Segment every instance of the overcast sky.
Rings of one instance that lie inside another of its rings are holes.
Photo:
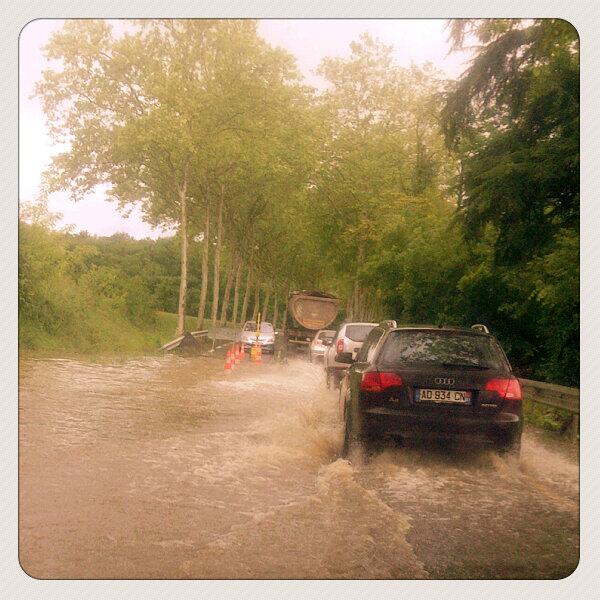
[[[361,33],[366,32],[393,47],[397,62],[404,67],[429,61],[452,78],[456,78],[465,67],[466,54],[448,54],[447,34],[444,20],[320,20],[309,19],[305,20],[260,20],[259,32],[271,45],[284,47],[296,57],[298,66],[309,84],[320,88],[322,81],[313,73],[321,60],[328,56],[348,56],[350,42],[357,39]],[[41,52],[53,32],[61,28],[63,20],[37,20],[27,25],[21,33],[19,44],[20,108],[20,177],[20,199],[26,201],[34,199],[38,192],[42,172],[49,163],[51,156],[57,152],[46,132],[46,120],[38,99],[30,98],[34,86],[47,64]],[[75,204],[63,193],[54,194],[49,201],[50,209],[63,215],[60,225],[72,225],[76,231],[86,230],[96,235],[109,235],[116,232],[125,232],[137,238],[163,236],[161,230],[154,230],[142,221],[140,213],[135,211],[126,219],[117,210],[115,205],[104,198],[104,192],[100,191]]]

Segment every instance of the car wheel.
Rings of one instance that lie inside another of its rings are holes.
[[[353,441],[352,421],[350,408],[346,405],[344,412],[344,432],[342,450],[341,454],[343,458],[347,458],[350,452]]]
[[[331,376],[332,384],[333,389],[338,390],[340,389],[341,379],[338,374],[334,371]]]
[[[346,402],[344,413],[344,433],[342,449],[342,457],[347,458],[355,448],[364,448],[364,441],[360,433],[357,428],[357,423],[353,421],[351,405],[350,407]]]

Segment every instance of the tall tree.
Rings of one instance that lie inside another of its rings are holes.
[[[205,208],[205,218],[202,243],[202,251],[201,284],[200,298],[199,302],[197,320],[197,325],[198,329],[203,329],[206,309],[206,302],[208,287],[209,252],[210,248],[210,205],[208,202]]]
[[[450,34],[455,48],[460,49],[465,44],[476,45],[471,65],[448,93],[442,123],[448,145],[459,155],[461,166],[459,186],[461,198],[460,216],[473,261],[460,283],[466,306],[470,306],[473,314],[486,314],[515,360],[532,376],[574,384],[578,384],[579,294],[579,42],[576,30],[567,21],[552,19],[521,20],[497,19],[484,21],[464,20],[450,22]]]
[[[106,21],[67,21],[63,29],[53,36],[46,49],[47,58],[60,61],[60,67],[47,69],[37,87],[55,139],[68,143],[68,149],[54,158],[46,176],[46,191],[69,189],[76,200],[102,183],[108,186],[107,195],[125,209],[132,204],[139,204],[147,220],[154,224],[178,227],[181,247],[181,274],[177,332],[183,332],[187,293],[188,234],[191,179],[198,170],[197,144],[207,133],[206,120],[197,107],[203,105],[206,94],[203,77],[203,70],[216,25],[210,21],[149,21],[116,39]]]
[[[460,155],[462,167],[463,216],[471,234],[481,233],[486,223],[492,222],[500,231],[495,247],[496,259],[507,264],[529,259],[534,254],[543,250],[562,227],[577,228],[579,216],[579,46],[577,32],[568,22],[554,19],[523,21],[516,19],[458,20],[449,22],[454,49],[461,49],[466,40],[478,42],[471,65],[447,96],[442,122],[448,145]]]
[[[325,126],[322,156],[313,179],[314,213],[317,235],[337,277],[341,276],[348,318],[358,318],[364,313],[366,289],[364,283],[366,264],[374,258],[372,254],[384,226],[407,210],[413,198],[437,191],[447,171],[440,166],[450,161],[436,123],[438,107],[435,101],[435,93],[440,91],[442,83],[437,72],[429,65],[419,68],[403,69],[395,63],[391,47],[384,45],[365,34],[350,45],[351,53],[347,58],[324,59],[318,71],[331,85],[321,97]]]
[[[232,313],[232,326],[235,327],[237,323],[238,314],[239,296],[241,281],[242,270],[243,262],[241,256],[238,254],[236,258],[237,264],[235,268],[234,296],[233,302]]]

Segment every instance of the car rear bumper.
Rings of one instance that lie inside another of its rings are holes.
[[[456,436],[467,436],[498,437],[509,438],[518,436],[522,427],[522,420],[518,414],[501,412],[485,417],[456,416],[445,413],[439,415],[396,410],[383,407],[374,407],[362,410],[364,432],[371,436],[390,435],[398,435],[404,437],[420,437],[429,435]]]
[[[273,352],[274,350],[274,343],[266,343],[259,341],[257,345],[261,346],[261,350],[267,352]],[[242,342],[244,350],[247,351],[251,350],[252,346],[253,346],[254,342],[251,343],[247,342]]]

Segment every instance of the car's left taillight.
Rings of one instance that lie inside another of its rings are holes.
[[[381,392],[392,387],[403,387],[403,380],[398,374],[391,372],[368,371],[363,373],[360,386],[361,391],[370,392]]]
[[[343,338],[341,338],[337,340],[336,349],[336,353],[339,354],[343,352],[344,346],[344,342]]]

